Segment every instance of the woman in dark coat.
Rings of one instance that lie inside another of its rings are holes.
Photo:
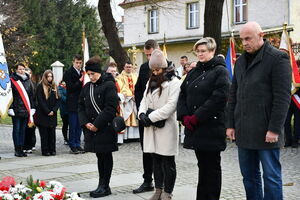
[[[50,70],[46,70],[44,73],[41,81],[37,87],[36,93],[37,99],[37,103],[38,103],[36,112],[35,121],[40,133],[41,141],[41,147],[42,155],[45,156],[56,155],[56,134],[55,132],[57,124],[57,111],[59,107],[59,98],[58,89],[53,79],[53,72]]]
[[[85,68],[90,80],[84,87],[81,92],[79,99],[78,109],[79,117],[79,122],[83,129],[85,142],[84,147],[85,151],[97,153],[96,154],[98,161],[99,183],[97,189],[90,192],[90,196],[96,198],[106,196],[112,194],[109,186],[113,165],[112,151],[113,152],[118,150],[117,141],[117,135],[112,126],[112,121],[117,112],[118,100],[117,92],[113,77],[109,74],[101,74],[100,64],[100,58],[96,56],[91,58],[86,64]]]
[[[226,137],[224,121],[224,112],[228,95],[230,82],[228,72],[225,66],[225,62],[223,58],[214,55],[216,48],[216,44],[213,38],[206,37],[201,39],[193,46],[199,60],[196,67],[190,71],[181,86],[181,90],[178,103],[177,112],[177,118],[185,125],[185,133],[184,148],[190,149],[194,149],[198,162],[199,173],[198,176],[197,200],[216,200],[220,198],[221,184],[221,158],[220,154],[226,147]]]

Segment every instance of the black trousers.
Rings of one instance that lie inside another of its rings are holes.
[[[31,128],[27,126],[25,132],[24,148],[24,150],[31,150],[34,146],[35,148],[36,141],[36,137],[35,132],[36,128],[35,126],[31,127]]]
[[[41,141],[41,149],[43,154],[46,153],[52,152],[56,152],[56,132],[55,134],[56,127],[44,127],[40,126],[39,129]]]
[[[220,196],[221,188],[221,177],[222,173],[221,168],[221,160],[220,151],[199,151],[195,150],[195,152],[198,162],[198,166],[199,172],[198,177],[197,196],[197,200],[219,200]]]
[[[144,151],[142,156],[143,158],[143,168],[144,172],[143,174],[144,182],[149,183],[151,183],[153,179],[152,177],[153,171],[153,161],[151,153],[144,153]],[[144,132],[144,128],[139,122],[139,129],[140,141],[142,149],[143,151],[143,144]]]
[[[165,156],[156,154],[152,154],[153,158],[154,177],[155,187],[156,188],[160,188],[160,189],[164,188],[164,191],[168,193],[172,193],[174,188],[176,177],[176,171],[175,156]]]
[[[63,122],[62,126],[62,130],[63,136],[65,141],[68,141],[68,132],[69,122],[69,118],[67,114],[65,115],[61,115],[62,122]]]
[[[112,152],[107,152],[109,153],[96,153],[96,155],[98,159],[98,167],[99,177],[100,181],[102,181],[105,187],[109,187],[110,180],[112,172],[113,166],[113,159]]]
[[[298,139],[300,139],[300,111],[299,109],[292,100],[288,111],[285,123],[285,143],[288,144],[297,143]],[[291,122],[293,114],[294,116],[294,130],[292,130]]]

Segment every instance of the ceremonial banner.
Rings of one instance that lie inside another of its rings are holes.
[[[11,85],[7,63],[6,61],[4,47],[1,32],[0,35],[0,117],[3,118],[6,116],[7,112],[8,109],[11,104],[13,99]]]
[[[226,57],[226,68],[227,68],[229,72],[230,78],[232,80],[234,65],[236,61],[236,56],[234,40],[231,36],[230,41],[229,47]]]
[[[87,82],[91,81],[90,80],[85,70],[85,64],[89,59],[89,48],[87,38],[85,36],[85,32],[83,32],[83,41],[82,45],[83,49],[83,62],[84,68],[83,66],[84,75],[84,79],[83,84],[84,86]]]
[[[300,87],[300,76],[297,63],[291,46],[290,39],[285,28],[284,29],[282,33],[280,45],[279,49],[284,50],[288,52],[290,58],[290,62],[292,70],[292,79],[294,87]],[[292,91],[293,92],[294,92],[293,88]]]

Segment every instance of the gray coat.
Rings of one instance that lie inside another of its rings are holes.
[[[291,68],[287,54],[273,47],[267,42],[265,42],[262,48],[258,53],[250,65],[246,68],[247,62],[245,53],[242,54],[236,62],[234,69],[234,73],[227,110],[227,128],[235,128],[236,143],[240,148],[255,149],[269,149],[282,147],[284,140],[283,134],[284,124],[289,106],[291,94]],[[268,130],[279,134],[279,140],[275,143],[265,143],[265,137]]]

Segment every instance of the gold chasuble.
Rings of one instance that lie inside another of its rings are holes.
[[[133,73],[127,73],[123,70],[120,75],[117,76],[116,80],[119,86],[120,90],[121,105],[120,104],[121,110],[121,116],[124,117],[126,126],[133,127],[138,126],[138,123],[136,117],[136,106],[134,98],[134,91],[135,85],[137,81],[137,75]]]

